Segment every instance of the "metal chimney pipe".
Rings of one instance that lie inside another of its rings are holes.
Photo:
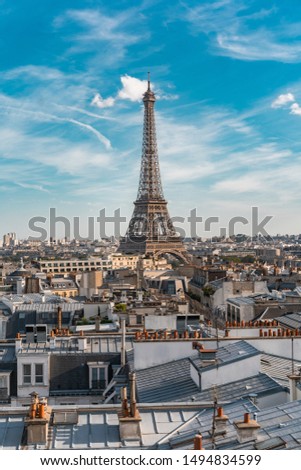
[[[130,375],[130,412],[132,417],[135,417],[136,415],[137,410],[136,403],[136,376],[135,372],[132,372]]]
[[[202,443],[202,435],[196,435],[194,439],[194,450],[203,450]]]
[[[58,330],[61,331],[62,327],[62,310],[61,306],[59,306],[57,312],[57,318]]]

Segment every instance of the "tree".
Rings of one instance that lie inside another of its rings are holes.
[[[126,304],[122,303],[119,303],[115,305],[115,310],[121,312],[126,312]]]
[[[209,297],[214,294],[215,290],[212,286],[208,285],[209,286],[204,286],[203,289],[204,296]]]

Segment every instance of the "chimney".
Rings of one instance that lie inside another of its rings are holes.
[[[122,319],[121,322],[121,330],[122,335],[121,340],[121,366],[124,366],[126,363],[126,359],[125,355],[126,351],[126,344],[125,340],[126,334],[125,319]]]
[[[78,350],[81,351],[85,351],[87,347],[87,340],[84,334],[83,330],[80,330],[80,336],[78,338]]]
[[[34,343],[35,341],[35,325],[26,325],[25,327],[26,339],[26,343]]]
[[[141,418],[137,407],[136,398],[136,375],[134,372],[130,374],[130,403],[128,407],[127,394],[126,387],[123,387],[122,392],[122,406],[120,412],[118,413],[120,438],[122,442],[127,441],[141,441],[141,430],[140,426]]]
[[[56,340],[54,332],[54,330],[51,330],[49,342],[49,345],[50,349],[54,350],[56,346]]]
[[[47,339],[47,325],[45,324],[46,325],[41,324],[37,324],[36,327],[36,334],[37,342],[39,343],[41,342],[46,343]]]
[[[192,347],[193,349],[197,349],[199,354],[199,358],[202,360],[204,366],[207,364],[211,364],[216,362],[216,356],[217,350],[215,349],[205,349],[205,347],[201,343],[194,341],[193,340]]]
[[[135,372],[134,372],[130,374],[130,415],[133,417],[139,416],[139,413],[137,409],[136,400],[136,376]]]
[[[31,403],[28,416],[24,419],[25,425],[25,437],[26,445],[38,445],[36,444],[44,445],[47,443],[48,431],[49,424],[51,413],[50,407],[48,407],[46,399],[39,399],[38,393],[34,392],[30,394],[31,396]]]
[[[62,329],[62,309],[60,305],[57,310],[57,322],[58,330],[61,331]]]
[[[300,400],[301,398],[301,373],[300,375],[301,369],[299,372],[299,375],[295,374],[288,376],[289,380],[290,397],[290,401]]]
[[[143,300],[143,295],[142,291],[138,291],[138,302],[142,302]]]
[[[226,434],[227,430],[227,428],[228,416],[223,413],[223,408],[221,407],[219,407],[217,411],[217,415],[215,418],[215,435],[217,435]]]
[[[239,443],[242,443],[256,440],[257,438],[258,431],[261,427],[257,422],[256,420],[252,419],[250,419],[250,413],[246,413],[245,412],[243,421],[242,421],[233,422],[237,432],[237,439]]]
[[[15,351],[16,353],[20,350],[22,349],[22,341],[20,333],[17,333],[15,341]]]
[[[194,438],[194,446],[193,450],[204,450],[204,448],[202,446],[202,435],[196,435]]]

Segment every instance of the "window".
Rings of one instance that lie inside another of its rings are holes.
[[[105,388],[106,383],[105,378],[105,369],[103,368],[99,368],[93,367],[92,370],[92,389],[101,389]]]
[[[0,389],[2,388],[6,388],[7,386],[7,376],[1,376],[0,374]]]
[[[31,364],[23,364],[23,383],[26,384],[31,384]]]
[[[10,372],[2,372],[4,373],[0,373],[0,398],[6,398],[8,397],[10,393],[9,380]]]
[[[96,363],[88,363],[89,369],[89,387],[90,389],[103,390],[105,389],[108,383],[108,364],[106,363],[94,362]]]
[[[35,364],[35,383],[38,384],[43,384],[43,364]]]
[[[23,385],[43,385],[44,383],[44,365],[42,364],[23,364]]]

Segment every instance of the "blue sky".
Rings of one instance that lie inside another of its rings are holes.
[[[2,0],[0,12],[0,154],[1,232],[15,231],[21,238],[32,234],[28,227],[28,220],[36,216],[48,217],[50,207],[56,208],[56,214],[70,218],[80,217],[81,235],[86,236],[87,217],[97,217],[99,210],[105,208],[109,216],[119,207],[123,216],[130,217],[137,192],[140,166],[143,112],[141,97],[146,85],[147,70],[151,71],[152,83],[157,97],[156,110],[157,132],[162,181],[171,216],[188,217],[190,210],[196,208],[199,217],[220,217],[220,227],[226,227],[231,217],[243,216],[250,220],[251,207],[259,207],[259,218],[274,216],[267,227],[270,233],[300,233],[301,184],[301,3],[297,0],[287,2],[259,0],[173,1],[147,0],[143,1],[47,0],[40,2],[32,0]],[[200,223],[198,233],[207,237]],[[248,226],[237,229],[248,234]]]

